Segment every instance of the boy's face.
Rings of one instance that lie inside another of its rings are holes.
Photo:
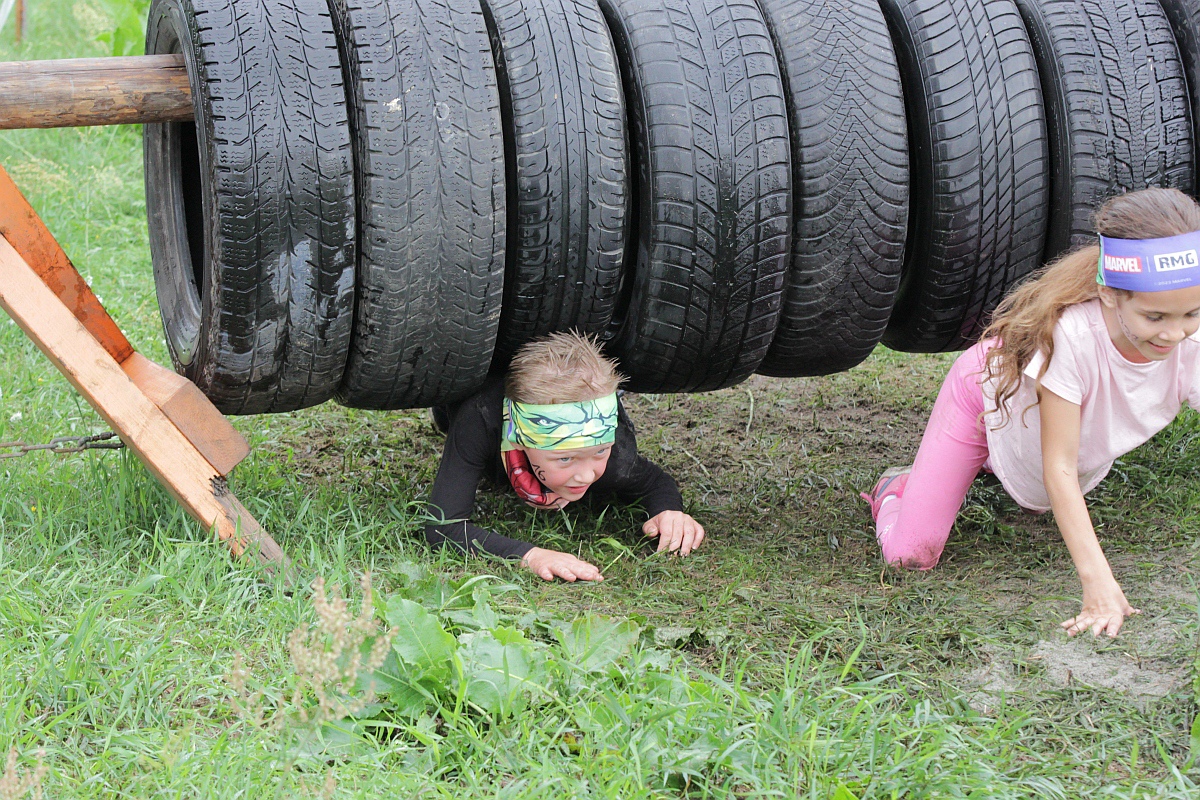
[[[550,450],[524,448],[534,474],[543,485],[552,492],[569,501],[579,500],[591,485],[604,474],[611,452],[611,443],[585,448]]]

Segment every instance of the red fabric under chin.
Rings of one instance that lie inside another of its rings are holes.
[[[522,450],[513,449],[502,452],[503,463],[510,483],[520,498],[528,504],[541,509],[554,509],[560,506],[560,496],[548,490],[534,475],[526,453]]]

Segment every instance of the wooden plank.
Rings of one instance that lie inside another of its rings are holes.
[[[226,475],[249,454],[250,448],[246,440],[190,380],[148,359],[140,353],[135,352],[120,365],[125,373],[151,401],[155,403],[222,476]]]
[[[188,121],[194,118],[190,84],[182,54],[144,56],[11,62],[0,62],[0,129],[41,128]]]
[[[250,452],[248,444],[232,425],[191,382],[139,355],[101,304],[48,229],[4,169],[0,166],[0,232],[41,279],[134,381],[166,414],[221,474],[225,475]]]
[[[211,465],[153,401],[138,388],[106,349],[92,336],[5,238],[0,236],[0,305],[20,326],[185,509],[205,527],[214,529],[237,556],[247,551],[265,563],[290,570],[288,561],[281,549],[229,491],[223,476]]]
[[[49,230],[4,169],[0,165],[0,233],[22,256],[40,278],[61,300],[84,326],[118,363],[124,361],[135,350],[79,273]]]

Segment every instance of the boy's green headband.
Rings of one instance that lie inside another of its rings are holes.
[[[520,447],[544,450],[559,450],[591,447],[614,442],[617,424],[617,397],[615,393],[593,400],[559,404],[525,404],[504,398],[504,440]]]

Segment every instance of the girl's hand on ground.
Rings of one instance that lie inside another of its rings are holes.
[[[1094,636],[1099,636],[1103,630],[1110,637],[1117,636],[1126,617],[1141,613],[1140,609],[1133,608],[1127,601],[1120,586],[1114,579],[1095,586],[1084,585],[1083,606],[1078,615],[1061,623],[1068,635],[1072,636],[1090,628]]]
[[[603,577],[598,568],[591,564],[566,553],[534,547],[528,551],[522,559],[521,563],[544,580],[552,580],[557,577],[569,582],[580,581],[602,581]]]
[[[705,537],[704,528],[689,515],[680,511],[664,511],[644,523],[642,530],[649,537],[659,537],[657,551],[677,552],[684,557],[699,547]]]

